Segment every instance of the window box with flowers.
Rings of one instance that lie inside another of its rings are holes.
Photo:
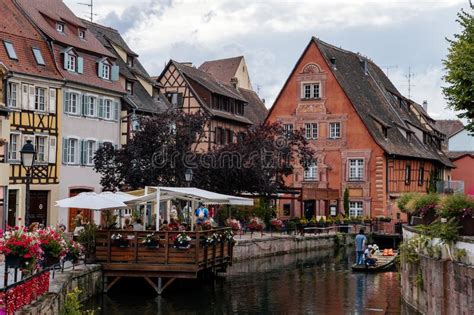
[[[122,248],[126,248],[129,247],[129,241],[126,237],[125,239],[122,234],[118,233],[114,233],[113,235],[112,233],[111,239],[114,246]]]
[[[159,243],[160,239],[159,236],[154,233],[150,233],[152,234],[147,234],[146,236],[142,242],[146,248],[151,249],[155,249],[159,248]]]
[[[183,232],[184,233],[180,233],[173,238],[174,248],[179,249],[187,249],[191,248],[191,243],[190,245],[191,237],[189,236]]]

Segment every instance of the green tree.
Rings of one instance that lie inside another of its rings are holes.
[[[443,79],[450,85],[443,87],[443,92],[448,102],[449,107],[460,112],[457,117],[470,119],[466,127],[470,132],[474,133],[474,17],[472,13],[474,7],[471,1],[469,2],[470,12],[466,12],[463,8],[457,15],[457,21],[462,28],[462,33],[454,35],[454,39],[447,39],[450,45],[447,57],[443,62],[446,69],[446,74]]]

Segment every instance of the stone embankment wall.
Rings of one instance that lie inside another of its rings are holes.
[[[308,235],[304,236],[290,235],[272,236],[261,238],[256,238],[240,240],[238,236],[236,238],[237,242],[234,247],[233,258],[234,261],[241,261],[250,259],[281,255],[291,253],[308,251],[318,249],[334,248],[338,246],[343,246],[353,244],[354,235],[350,234],[323,234],[319,235]]]
[[[448,259],[437,259],[424,255],[420,255],[419,263],[415,264],[411,264],[407,262],[401,263],[401,287],[403,299],[411,306],[421,313],[434,315],[441,314],[474,314],[474,267],[471,265],[454,262]],[[456,247],[461,248],[470,248],[474,243],[474,239],[470,240],[464,236],[457,242]],[[412,229],[404,227],[404,239],[413,237],[417,234]],[[473,257],[467,257],[470,262]]]
[[[50,315],[59,314],[59,312],[64,303],[67,293],[73,290],[74,288],[79,287],[81,291],[79,298],[80,301],[84,301],[96,294],[102,293],[102,276],[101,267],[97,265],[78,265],[74,270],[70,269],[63,272],[56,271],[54,278],[50,282],[50,291],[30,305],[24,307],[15,313],[18,315]]]

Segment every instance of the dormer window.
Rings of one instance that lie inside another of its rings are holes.
[[[78,35],[80,39],[85,39],[85,30],[83,29],[79,29],[78,31]]]
[[[133,56],[127,55],[127,65],[131,67],[133,67]]]
[[[133,94],[133,82],[129,81],[126,81],[126,90],[129,94]]]
[[[33,53],[36,61],[38,65],[45,65],[44,59],[42,55],[41,50],[39,48],[33,47],[35,48],[32,48]]]
[[[60,22],[57,22],[56,25],[56,30],[59,32],[64,33],[64,24]]]
[[[16,52],[12,43],[7,41],[4,41],[4,44],[8,55],[10,59],[18,60],[16,53]]]
[[[73,48],[68,48],[62,51],[63,57],[64,69],[71,72],[76,72],[82,74],[83,72],[83,58],[79,56],[78,55],[74,50]]]
[[[104,57],[98,61],[98,68],[97,73],[98,77],[99,77],[106,80],[117,81],[119,78],[119,67],[115,65],[112,65],[112,64],[108,59]]]

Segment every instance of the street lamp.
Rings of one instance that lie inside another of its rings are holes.
[[[190,187],[190,184],[192,180],[193,176],[193,172],[191,168],[187,168],[189,169],[186,169],[185,174],[185,181],[187,182],[187,186]]]
[[[34,165],[36,154],[35,148],[31,140],[26,140],[26,142],[20,151],[21,159],[21,165],[25,168],[26,172],[26,180],[25,185],[26,183],[25,202],[25,224],[29,226],[30,202],[30,189],[31,175],[31,171]]]

